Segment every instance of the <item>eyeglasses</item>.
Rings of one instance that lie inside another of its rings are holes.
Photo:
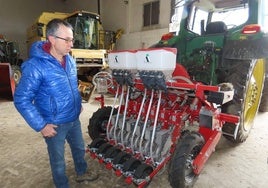
[[[74,43],[74,39],[66,38],[64,38],[54,35],[54,37],[65,41],[67,43]]]

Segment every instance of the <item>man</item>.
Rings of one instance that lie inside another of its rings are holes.
[[[68,179],[65,173],[65,166],[64,151],[65,139],[69,143],[71,150],[77,175],[76,182],[96,180],[98,176],[87,171],[87,164],[84,158],[85,154],[84,142],[82,137],[81,126],[79,117],[82,107],[80,94],[78,90],[76,65],[73,58],[68,54],[73,46],[73,35],[72,26],[68,23],[59,19],[53,19],[47,25],[47,29],[46,33],[47,41],[40,41],[33,44],[30,51],[30,57],[22,66],[22,76],[20,82],[16,88],[14,96],[14,105],[29,125],[36,131],[41,133],[45,140],[47,146],[54,184],[59,188],[69,188]]]

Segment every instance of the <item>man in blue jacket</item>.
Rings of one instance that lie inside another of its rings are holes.
[[[82,107],[80,94],[78,90],[77,73],[75,60],[68,54],[73,46],[73,35],[72,26],[68,23],[59,19],[53,19],[47,25],[47,29],[46,33],[47,41],[40,41],[33,44],[30,51],[30,57],[22,66],[22,75],[20,82],[16,88],[14,96],[14,105],[26,121],[35,131],[40,132],[44,138],[47,146],[54,184],[59,188],[69,188],[68,179],[65,173],[65,166],[64,151],[65,139],[69,143],[71,150],[77,175],[76,182],[96,180],[98,176],[87,171],[87,164],[85,160],[85,148],[81,130],[81,126],[79,117]]]

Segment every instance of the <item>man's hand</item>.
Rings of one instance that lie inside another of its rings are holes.
[[[40,131],[44,138],[45,137],[54,137],[57,133],[55,129],[57,128],[57,126],[52,124],[48,124]]]

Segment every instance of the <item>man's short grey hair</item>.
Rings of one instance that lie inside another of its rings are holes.
[[[73,28],[71,24],[66,21],[61,19],[55,18],[56,19],[51,19],[53,20],[49,21],[46,27],[46,38],[48,38],[48,36],[55,36],[61,24],[62,25],[63,25],[73,30]]]

